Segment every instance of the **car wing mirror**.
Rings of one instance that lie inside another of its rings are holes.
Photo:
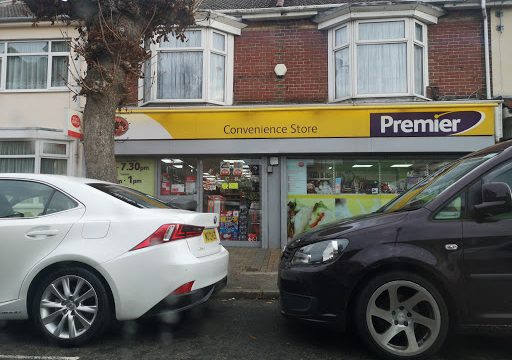
[[[482,189],[482,203],[474,206],[474,212],[476,216],[481,218],[491,216],[497,215],[508,212],[512,210],[512,192],[508,184],[503,182],[492,182],[483,184]]]

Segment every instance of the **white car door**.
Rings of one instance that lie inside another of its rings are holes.
[[[0,303],[18,299],[20,288],[23,280],[31,268],[56,248],[70,230],[71,226],[81,218],[85,211],[84,206],[50,186],[38,182],[25,180],[0,180]]]

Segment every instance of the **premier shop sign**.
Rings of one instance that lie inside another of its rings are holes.
[[[418,112],[370,113],[370,131],[371,137],[439,137],[463,134],[478,127],[485,119],[485,113],[478,111],[454,111],[450,112]]]
[[[125,133],[115,138],[118,140],[158,140],[265,139],[308,138],[373,138],[412,137],[483,136],[494,137],[495,109],[500,104],[493,102],[485,102],[471,103],[467,102],[438,104],[431,102],[418,104],[370,105],[329,105],[274,107],[220,107],[216,108],[200,107],[170,109],[150,108],[129,109],[121,113],[128,125]]]

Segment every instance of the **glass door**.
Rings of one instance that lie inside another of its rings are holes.
[[[232,159],[225,157],[221,158],[207,158],[202,161],[202,212],[218,213],[220,219],[219,228],[219,234],[223,245],[260,247],[262,240],[262,168],[260,159]]]

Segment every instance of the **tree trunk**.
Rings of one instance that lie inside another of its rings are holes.
[[[112,182],[117,183],[114,134],[115,124],[114,120],[118,102],[116,94],[111,91],[107,91],[101,94],[88,96],[84,110],[83,127],[84,139],[83,139],[86,169],[87,177]]]

